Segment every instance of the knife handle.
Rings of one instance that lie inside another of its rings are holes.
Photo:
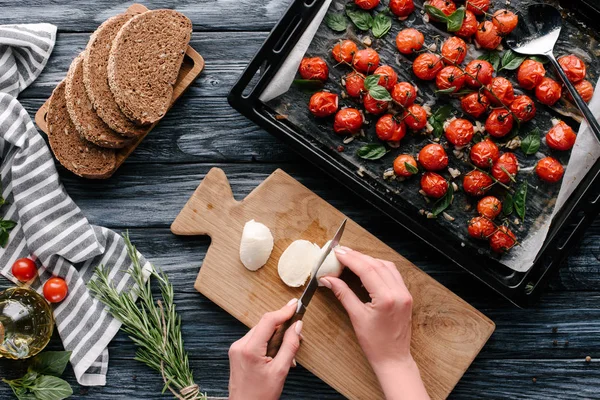
[[[267,351],[266,355],[273,358],[276,356],[282,344],[284,336],[288,328],[290,328],[293,324],[302,319],[303,314],[295,313],[292,318],[286,321],[279,326],[270,339],[267,346]]]

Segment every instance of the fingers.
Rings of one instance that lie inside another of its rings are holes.
[[[376,259],[381,262],[390,273],[395,283],[400,285],[401,286],[405,286],[404,283],[403,279],[395,264],[392,262],[386,260],[380,259]]]
[[[288,371],[291,365],[295,364],[294,358],[299,348],[301,336],[300,335],[303,324],[302,320],[298,321],[288,328],[284,336],[281,347],[272,362],[274,363],[279,370]]]
[[[335,248],[336,256],[340,262],[351,270],[358,276],[368,292],[372,295],[379,293],[383,290],[387,290],[388,286],[385,281],[385,272],[377,271],[383,267],[380,262],[371,257],[345,247]]]
[[[333,277],[320,278],[320,282],[325,286],[331,289],[334,294],[338,299],[346,310],[351,318],[362,312],[365,306],[362,302],[343,280]]]
[[[254,331],[252,335],[248,340],[247,345],[258,355],[262,356],[266,355],[267,343],[279,325],[290,319],[294,314],[297,304],[297,299],[293,299],[287,304],[279,310],[264,314],[258,324],[254,327]]]

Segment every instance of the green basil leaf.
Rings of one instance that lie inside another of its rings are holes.
[[[516,191],[513,199],[514,205],[514,209],[521,219],[524,220],[526,209],[527,182],[523,182]]]
[[[373,24],[373,17],[366,11],[347,8],[346,10],[346,14],[357,28],[363,31],[366,31],[372,28]]]
[[[450,105],[445,105],[436,110],[436,112],[431,116],[440,122],[442,123],[446,121],[447,119],[451,117],[453,109],[454,108]]]
[[[364,86],[366,90],[370,90],[371,88],[376,86],[379,85],[380,75],[376,74],[378,75],[371,75],[366,77],[364,81]]]
[[[381,38],[387,34],[390,30],[392,25],[392,21],[390,17],[381,12],[377,14],[373,21],[372,30],[373,35],[377,38]]]
[[[549,60],[547,57],[543,56],[537,56],[533,55],[535,56],[529,56],[529,59],[539,62],[543,64],[545,64],[549,62]]]
[[[408,172],[414,175],[415,173],[416,175],[419,171],[419,169],[413,165],[407,162],[405,162],[405,167]]]
[[[465,16],[465,7],[461,7],[451,14],[451,15],[447,17],[447,32],[455,32],[459,30],[462,26]]]
[[[445,195],[435,203],[432,212],[433,216],[437,216],[447,209],[452,203],[454,194],[454,190],[452,184],[448,182],[448,189]]]
[[[433,116],[431,116],[428,121],[431,126],[433,127],[433,131],[432,132],[433,136],[440,139],[444,132],[443,127],[443,123],[441,122]]]
[[[293,86],[298,88],[300,91],[309,93],[314,92],[321,90],[324,86],[324,82],[314,79],[295,79],[292,83]]]
[[[376,100],[381,101],[389,101],[393,100],[390,94],[383,86],[377,85],[373,87],[372,87],[368,90],[369,94]]]
[[[525,61],[526,57],[519,54],[509,49],[509,50],[504,53],[501,63],[501,67],[499,71],[504,69],[509,70],[515,70]]]
[[[459,91],[458,91],[453,94],[457,96],[458,97],[460,97],[468,95],[476,92],[475,90],[469,89],[464,89]]]
[[[524,138],[521,142],[521,149],[525,155],[531,155],[536,153],[539,149],[541,144],[540,133],[538,128],[536,128]]]
[[[387,153],[385,146],[377,143],[372,143],[363,146],[357,150],[357,155],[361,158],[369,160],[377,160],[383,157]]]
[[[42,375],[36,379],[31,390],[39,400],[60,400],[65,399],[73,394],[73,391],[68,382],[60,378],[48,375]]]
[[[4,248],[7,244],[9,239],[9,234],[6,230],[2,229],[0,229],[0,246]]]
[[[507,216],[513,213],[514,207],[513,196],[509,193],[507,193],[504,198],[502,206],[502,211],[505,216]]]
[[[473,140],[474,143],[478,143],[484,140],[484,139],[483,135],[479,132],[474,135],[472,140]]]
[[[435,90],[435,93],[438,94],[451,94],[455,92],[456,91],[456,87],[452,87],[445,89]]]
[[[59,377],[62,375],[69,361],[71,355],[71,351],[48,351],[41,353],[34,357],[27,371],[32,371],[42,375],[51,375]]]
[[[445,14],[440,9],[430,5],[425,5],[425,9],[428,14],[434,17],[438,20],[443,22],[447,22],[449,17]]]
[[[501,60],[499,55],[497,51],[490,51],[486,53],[485,53],[478,57],[479,60],[482,60],[490,62],[494,68],[494,70],[498,70]]]
[[[8,231],[12,230],[17,224],[16,222],[9,220],[0,220],[0,227]]]
[[[328,27],[332,30],[336,32],[342,32],[346,31],[347,27],[347,21],[346,17],[342,14],[336,13],[327,13],[325,17],[325,22]]]

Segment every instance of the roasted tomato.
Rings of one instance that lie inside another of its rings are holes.
[[[475,144],[471,149],[470,154],[470,158],[474,165],[480,168],[488,168],[498,161],[500,154],[498,146],[492,141],[488,139],[487,139]]]
[[[462,24],[460,29],[454,33],[461,38],[469,38],[476,34],[478,26],[478,22],[475,15],[471,11],[467,10]]]
[[[467,10],[468,10],[472,12],[476,15],[483,15],[489,9],[490,5],[490,0],[468,0],[466,3]]]
[[[560,98],[562,94],[562,90],[560,85],[552,79],[547,77],[544,77],[541,82],[536,88],[535,92],[536,94],[536,98],[543,104],[550,106],[554,105]]]
[[[451,15],[455,10],[456,12],[456,5],[453,1],[437,0],[429,0],[428,4],[440,10],[447,16]],[[438,19],[431,15],[429,15],[430,19],[433,21],[438,21]]]
[[[481,239],[486,240],[496,231],[496,227],[494,223],[488,219],[484,217],[479,216],[471,219],[468,224],[468,231],[470,236],[476,239]]]
[[[404,116],[404,121],[409,129],[416,131],[423,129],[427,123],[427,113],[425,109],[421,106],[416,104],[412,104],[405,109]]]
[[[386,101],[377,100],[373,98],[370,94],[363,97],[363,104],[366,111],[372,114],[377,115],[384,113],[388,108],[389,103]]]
[[[380,2],[380,0],[354,0],[356,5],[361,8],[365,10],[370,10],[378,6]]]
[[[505,253],[511,249],[516,243],[516,237],[512,231],[508,228],[504,226],[500,226],[490,237],[489,240],[490,246],[493,251],[500,254]]]
[[[390,0],[389,7],[392,13],[396,16],[402,18],[409,16],[415,9],[413,0]]]
[[[574,55],[568,55],[559,58],[558,62],[567,76],[568,79],[573,83],[579,82],[585,78],[586,72],[586,67],[581,59]]]
[[[474,170],[466,174],[463,179],[463,190],[469,195],[478,197],[484,195],[492,187],[494,182],[492,178],[487,174],[483,172],[478,170]]]
[[[489,85],[492,81],[494,69],[491,63],[487,61],[483,60],[473,60],[466,66],[465,71],[466,75],[465,77],[465,81],[467,85],[473,88],[478,88],[482,85]]]
[[[472,140],[474,133],[474,129],[473,124],[469,121],[465,119],[461,119],[457,118],[452,120],[445,129],[445,136],[449,142],[456,146],[464,146],[468,144]]]
[[[322,58],[318,57],[308,58],[306,57],[302,59],[299,68],[299,73],[303,79],[311,80],[315,80],[326,81],[330,72],[326,63]]]
[[[520,121],[525,122],[529,121],[535,117],[536,111],[535,103],[533,101],[529,96],[521,95],[516,97],[509,107],[512,112]]]
[[[380,60],[379,55],[376,51],[370,48],[365,48],[367,49],[358,50],[355,55],[353,61],[353,65],[356,70],[362,73],[367,74],[372,72],[378,68]]]
[[[407,128],[404,122],[395,118],[395,116],[391,114],[386,114],[379,118],[376,124],[376,133],[379,139],[383,141],[387,141],[398,142],[405,136]]]
[[[517,77],[518,82],[521,87],[528,90],[532,90],[533,89],[540,84],[545,75],[546,71],[542,63],[531,59],[527,59],[520,65],[518,70]]]
[[[411,84],[407,82],[398,82],[393,88],[391,95],[394,101],[404,107],[407,107],[413,104],[416,98],[416,88]]]
[[[478,29],[475,35],[475,39],[480,46],[485,49],[492,50],[496,49],[501,42],[502,38],[499,33],[497,27],[490,21],[485,21],[479,24]]]
[[[350,97],[359,97],[364,90],[365,90],[364,86],[364,82],[365,78],[362,74],[356,72],[352,72],[345,77],[345,83],[346,91]]]
[[[353,41],[349,40],[343,40],[335,45],[332,50],[332,54],[334,59],[339,63],[345,62],[346,63],[351,63],[355,54],[358,52],[358,47]]]
[[[495,109],[491,112],[486,121],[485,125],[485,129],[491,136],[499,138],[505,136],[512,130],[514,119],[511,113],[507,110],[502,108],[503,109]]]
[[[493,196],[486,196],[479,201],[477,206],[477,210],[479,214],[492,220],[496,218],[500,213],[502,209],[502,205],[501,201],[497,198]]]
[[[552,149],[561,151],[565,151],[571,149],[575,143],[577,137],[573,129],[567,124],[563,121],[561,121],[551,128],[546,135],[546,142],[548,146]]]
[[[540,179],[546,182],[551,183],[555,183],[561,180],[564,173],[564,169],[558,160],[551,157],[545,157],[538,162],[535,169],[537,174]]]
[[[411,54],[416,51],[420,50],[423,46],[424,42],[424,35],[416,29],[412,28],[408,28],[400,31],[396,38],[396,46],[399,52],[403,54]]]
[[[443,147],[439,144],[429,144],[422,148],[418,155],[418,160],[421,165],[428,171],[438,171],[443,169],[448,166],[448,157]]]
[[[460,68],[453,66],[446,66],[437,74],[436,79],[436,85],[439,90],[446,90],[454,88],[454,92],[459,91],[464,85],[465,81],[465,77],[464,73]]]
[[[346,109],[339,110],[336,114],[334,122],[334,129],[335,133],[340,134],[355,134],[359,132],[362,126],[363,122],[363,116],[360,111],[354,108],[344,108]]]
[[[458,65],[462,63],[466,57],[467,51],[467,46],[465,41],[458,37],[454,36],[447,39],[443,44],[441,49],[441,53],[443,57],[444,62],[448,64],[454,64]]]
[[[503,104],[509,106],[514,100],[514,90],[512,85],[510,81],[503,77],[494,77],[491,82],[486,88],[485,92],[489,99],[492,104],[498,105]]]
[[[424,80],[433,80],[436,76],[439,71],[443,68],[443,64],[441,60],[437,55],[430,53],[423,53],[416,57],[413,63],[413,71],[418,78]]]
[[[507,184],[515,177],[518,172],[519,166],[518,161],[515,155],[510,152],[508,152],[501,155],[499,159],[495,162],[492,168],[492,176],[496,179],[502,183]]]
[[[592,99],[594,92],[594,88],[591,82],[583,80],[573,85],[583,100],[583,101],[587,103]],[[569,92],[566,92],[568,99],[573,100],[573,99]]]
[[[409,177],[413,175],[413,172],[408,171],[406,164],[409,164],[416,168],[418,168],[415,160],[413,156],[407,154],[403,154],[394,159],[393,165],[394,171],[396,175],[404,177]]]
[[[482,115],[488,110],[489,106],[489,102],[488,97],[478,92],[474,92],[461,98],[461,106],[463,111],[470,116],[474,118],[478,118]]]
[[[501,35],[507,35],[515,29],[518,24],[518,16],[514,13],[506,9],[497,10],[493,15],[492,20],[493,24],[497,27],[498,31]]]
[[[385,87],[390,92],[394,86],[397,82],[398,77],[395,71],[389,66],[380,66],[374,71],[374,75],[380,75],[379,85]]]
[[[420,182],[421,188],[425,194],[429,197],[435,198],[439,198],[443,197],[446,193],[448,189],[448,182],[443,177],[436,173],[432,172],[427,172],[423,174]]]
[[[332,115],[337,111],[338,107],[338,95],[328,92],[318,92],[313,94],[309,102],[309,109],[312,114],[317,117],[326,117]]]

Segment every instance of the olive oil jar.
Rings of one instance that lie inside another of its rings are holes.
[[[51,308],[44,298],[34,290],[26,287],[13,287],[0,293],[0,357],[15,359],[23,359],[36,355],[47,345],[52,335],[54,323]]]

